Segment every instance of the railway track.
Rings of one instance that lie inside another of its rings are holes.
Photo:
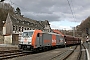
[[[54,50],[49,51],[41,53],[33,54],[32,55],[29,53],[24,53],[18,50],[4,51],[0,51],[0,60],[2,60],[6,59],[4,60],[14,58],[16,57],[28,55],[29,57],[29,59],[34,60],[32,59],[37,60],[35,59],[42,60],[40,59],[46,58],[46,59],[47,60],[70,60],[70,55],[72,58],[73,54],[73,53],[77,53],[78,52],[76,51],[81,52],[77,54],[78,57],[75,59],[72,60],[82,60],[86,59],[87,60],[87,58],[85,57],[88,57],[83,55],[86,55],[85,52],[86,54],[84,45],[81,45],[81,48],[80,47],[80,45],[76,45],[78,46],[73,46],[72,48],[65,50],[66,49],[62,50],[64,49],[60,49],[61,52],[58,52],[56,55],[56,52]],[[54,54],[50,55],[46,53],[51,53],[49,52],[54,51],[54,52],[51,52]],[[48,56],[43,56],[43,55],[47,54],[46,55]],[[80,50],[81,51],[77,50],[77,49],[81,49]],[[48,57],[49,55],[49,58],[47,58],[45,57]],[[56,51],[58,51],[57,48]],[[79,54],[80,55],[78,55],[78,54]],[[35,56],[36,56],[36,57],[35,58]],[[33,57],[34,57],[34,58],[33,59]],[[19,58],[19,60],[20,60],[20,59]],[[44,60],[45,60],[45,59],[44,59]]]
[[[82,46],[81,44],[78,48],[77,46],[73,49],[65,51],[57,55],[50,59],[48,60],[70,60],[72,56],[73,58],[73,60],[88,60],[86,48],[83,43]],[[73,57],[74,55],[72,54],[75,54],[75,52],[77,56]],[[76,57],[76,58],[75,59],[75,57]]]
[[[77,47],[76,45],[74,48],[74,49],[67,50],[51,58],[48,60],[66,60],[74,51]]]
[[[30,60],[50,60],[48,59],[52,60],[49,58],[51,58],[60,54],[61,53],[66,51],[70,49],[70,47],[65,47],[67,48],[60,48],[48,51],[44,52],[37,53],[28,55],[26,56],[15,58],[12,59],[17,60],[27,60],[25,59]],[[73,49],[75,46],[72,46]],[[60,59],[59,58],[59,60],[60,60]]]
[[[17,57],[22,56],[29,55],[31,53],[24,53],[18,50],[13,50],[9,51],[0,51],[0,60],[8,59]]]

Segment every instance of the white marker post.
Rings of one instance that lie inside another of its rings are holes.
[[[65,43],[65,49],[66,47],[66,41]]]

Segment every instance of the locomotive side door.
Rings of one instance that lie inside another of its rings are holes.
[[[36,43],[38,47],[42,46],[43,45],[42,34],[43,33],[38,33],[37,36],[37,43]]]
[[[39,39],[40,37],[39,42],[40,46],[43,46],[43,34],[41,33],[39,33]]]

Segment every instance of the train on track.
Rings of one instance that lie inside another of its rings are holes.
[[[51,32],[47,32],[47,33],[40,30],[26,30],[24,31],[23,32],[21,37],[20,38],[19,43],[18,47],[19,45],[19,49],[27,51],[36,51],[41,50],[50,49],[54,47],[66,46],[67,45],[80,44],[81,42],[81,40],[79,38],[71,36],[59,34]]]

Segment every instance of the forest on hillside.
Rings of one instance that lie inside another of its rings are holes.
[[[90,35],[90,17],[87,18],[81,22],[81,24],[76,27],[77,31],[77,34],[82,36],[83,34],[83,38],[84,37],[88,35]]]

